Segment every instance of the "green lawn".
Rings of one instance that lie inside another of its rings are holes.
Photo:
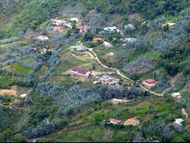
[[[9,86],[13,81],[7,78],[0,76],[0,87],[7,86]]]
[[[13,71],[14,73],[19,74],[28,75],[31,71],[32,69],[31,68],[27,68],[20,65],[16,63],[14,64],[12,64],[13,69],[14,67]]]

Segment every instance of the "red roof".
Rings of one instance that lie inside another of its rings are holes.
[[[81,74],[85,74],[90,71],[83,68],[77,67],[74,68],[72,70]]]
[[[153,84],[157,82],[156,80],[152,79],[148,79],[144,81],[149,84]]]
[[[127,122],[136,123],[141,122],[137,119],[135,118],[131,118],[126,121]]]

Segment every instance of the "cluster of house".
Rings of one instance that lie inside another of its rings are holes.
[[[109,75],[98,72],[91,70],[90,70],[83,68],[79,67],[75,67],[71,69],[66,72],[66,73],[64,74],[73,76],[86,77],[86,78],[89,77],[91,74],[91,76],[95,76],[96,78],[96,80],[92,83],[94,84],[98,84],[111,85],[115,85],[113,86],[119,85],[119,83],[120,79],[110,76]]]
[[[88,28],[88,26],[86,25],[82,25],[80,20],[78,19],[80,18],[74,17],[71,18],[61,19],[58,18],[52,19],[50,21],[53,27],[53,30],[57,31],[62,32],[66,29],[72,29],[73,27],[73,23],[74,21],[76,26],[80,31],[80,33],[85,32],[87,32]]]
[[[132,118],[127,119],[125,122],[123,122],[120,120],[113,118],[110,119],[105,121],[105,125],[109,125],[124,126],[138,126],[140,123],[141,122],[138,118],[134,117]]]
[[[142,82],[142,83],[146,88],[150,89],[155,86],[155,85],[159,82],[153,79],[147,79]]]
[[[119,83],[120,79],[107,75],[103,75],[99,77],[96,79],[97,80],[92,83],[94,84],[98,84],[111,85],[116,85],[114,86],[119,85]]]
[[[80,44],[73,46],[71,46],[71,50],[72,49],[77,52],[80,53],[82,53],[88,51],[88,50],[81,42]]]
[[[110,43],[106,41],[103,41],[106,39],[98,37],[94,37],[93,40],[93,42],[94,44],[98,42],[103,42],[104,46],[107,47],[111,47],[114,46]]]

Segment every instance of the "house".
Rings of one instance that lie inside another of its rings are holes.
[[[98,81],[94,81],[94,84],[99,83],[109,85],[118,85],[120,80],[116,78],[106,75],[104,75],[100,77],[96,80]]]
[[[93,43],[97,43],[99,41],[104,41],[104,38],[94,37],[93,39]]]
[[[157,83],[157,81],[153,79],[148,79],[142,82],[142,84],[146,87],[150,89],[150,88],[154,87]]]
[[[121,120],[115,119],[116,118],[112,118],[108,120],[107,119],[106,124],[108,124],[117,125],[121,123]]]
[[[112,52],[111,52],[107,54],[107,56],[111,56],[111,57],[116,55]]]
[[[56,31],[62,32],[66,29],[65,28],[64,26],[57,26],[53,27],[53,30]]]
[[[80,67],[76,67],[70,70],[70,72],[71,75],[86,76],[88,77],[90,75],[90,71],[86,69]]]
[[[174,27],[175,29],[176,24],[174,23],[170,23],[170,22],[166,24],[170,25],[168,26],[173,29]]]
[[[161,28],[162,26],[163,30],[166,26],[170,29],[171,29],[175,28],[176,24],[177,23],[173,23],[169,22],[168,23],[162,24]]]
[[[52,19],[50,20],[54,26],[62,26],[67,23],[69,23],[65,20],[57,19]]]
[[[66,23],[63,25],[65,28],[69,28],[72,29],[72,27],[71,23]]]
[[[78,52],[86,52],[88,49],[81,43],[80,45],[72,46],[71,48]]]
[[[29,95],[26,93],[24,94],[22,94],[18,97],[23,98],[25,98]]]
[[[112,102],[112,104],[116,105],[117,104],[126,103],[130,101],[127,99],[121,99],[113,98],[111,102]]]
[[[126,38],[122,41],[124,42],[133,44],[131,43],[133,43],[137,41],[137,39],[135,38]]]
[[[88,26],[86,25],[81,25],[78,27],[80,31],[80,33],[85,32],[86,33],[88,29]]]
[[[139,125],[140,121],[139,119],[138,121],[138,119],[134,117],[135,118],[131,118],[125,121],[123,125],[126,126],[135,126]]]
[[[75,17],[73,17],[69,19],[71,20],[69,21],[76,22],[78,23],[79,21],[79,19]]]
[[[124,28],[127,33],[129,33],[135,30],[135,26],[131,24],[128,24],[127,26],[126,24]]]
[[[171,96],[177,100],[178,102],[181,98],[182,97],[180,92],[175,92],[174,94],[173,92]]]
[[[174,123],[178,124],[178,125],[182,126],[182,122],[184,122],[184,120],[180,118],[176,119],[175,119]]]
[[[41,35],[36,38],[37,39],[41,41],[45,41],[49,40],[49,37],[45,35]]]
[[[131,21],[142,21],[143,18],[142,17],[139,13],[135,13],[128,15],[128,20]]]
[[[115,26],[111,27],[106,27],[105,26],[104,31],[109,32],[120,32],[120,30]]]
[[[111,43],[104,41],[104,43],[103,43],[105,47],[112,47],[113,45]]]

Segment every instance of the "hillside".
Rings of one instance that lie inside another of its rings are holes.
[[[7,0],[0,3],[0,53],[0,141],[58,141],[76,141],[85,142],[116,141],[151,142],[155,141],[164,142],[183,142],[190,141],[190,108],[189,104],[190,98],[190,28],[190,0],[102,0],[21,0]]]

